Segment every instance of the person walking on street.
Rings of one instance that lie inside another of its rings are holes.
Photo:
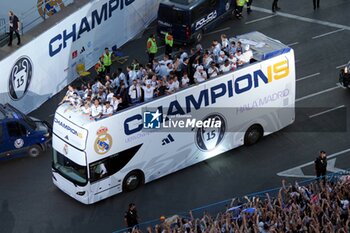
[[[272,12],[274,12],[274,14],[277,10],[281,10],[280,9],[278,6],[278,0],[273,0],[272,7]]]
[[[148,39],[147,44],[147,51],[149,59],[149,63],[152,63],[154,59],[155,55],[156,54],[158,49],[156,41],[155,36],[154,34],[151,34]]]
[[[131,232],[133,227],[137,227],[138,223],[138,216],[136,208],[136,205],[134,203],[130,203],[129,206],[128,210],[125,212],[124,219],[126,225],[129,231],[130,232]]]
[[[250,14],[252,12],[251,7],[253,0],[248,0],[247,5],[247,14]]]
[[[103,61],[104,67],[106,71],[107,74],[110,74],[110,69],[112,62],[112,55],[108,48],[105,48],[105,53],[103,55],[103,59],[104,57]]]
[[[249,1],[250,0],[236,0],[236,10],[235,8],[236,13],[236,17],[239,19],[243,18],[242,17],[242,13],[243,9],[245,3]]]
[[[10,35],[8,46],[12,46],[13,34],[14,33],[16,34],[17,38],[17,45],[19,45],[21,44],[21,40],[19,32],[20,28],[20,22],[17,16],[11,11],[9,11],[9,37]]]
[[[174,41],[173,36],[171,32],[167,32],[165,35],[165,55],[168,55],[170,59],[171,57],[173,47],[173,43]]]
[[[324,151],[320,151],[320,153],[318,157],[316,158],[315,163],[315,167],[316,175],[318,180],[319,180],[321,176],[325,184],[326,179],[327,163],[326,152]]]
[[[313,0],[313,9],[316,10],[316,7],[319,8],[320,2],[320,0]]]

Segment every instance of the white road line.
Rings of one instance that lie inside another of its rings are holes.
[[[317,92],[303,97],[296,99],[295,102],[299,102],[299,101],[307,99],[321,94],[332,91],[333,90],[340,88],[339,86],[334,86],[336,87],[329,88],[322,91]]]
[[[345,67],[347,64],[342,64],[344,65],[340,65],[335,68],[338,69]]]
[[[316,176],[312,176],[304,175],[304,174],[301,169],[301,168],[314,164],[314,160],[310,162],[306,163],[299,166],[294,167],[290,169],[277,173],[278,176],[291,177],[309,178],[312,178]],[[332,158],[345,153],[350,152],[350,148],[344,150],[327,156],[328,161],[329,160]]]
[[[339,29],[350,30],[350,26],[343,25],[330,22],[326,21],[318,20],[300,16],[282,12],[277,12],[276,15],[288,18],[295,19],[301,21],[312,23],[314,23]],[[267,13],[271,14],[271,10],[263,8],[252,6],[252,9],[256,11]]]
[[[257,19],[245,22],[245,24],[249,24],[261,21],[267,19],[277,16],[275,15],[271,15]]]
[[[208,35],[217,33],[223,31],[229,30],[230,28],[231,27],[227,27],[222,29],[221,29],[207,33],[204,34],[207,35]]]
[[[313,77],[320,75],[319,71],[318,73],[316,73],[300,78],[295,80],[298,81],[296,82],[300,81]]]
[[[335,157],[334,159],[328,160],[327,163],[327,171],[335,173],[345,172],[345,170],[341,169],[335,167],[336,159]]]
[[[346,30],[344,29],[339,29],[337,30],[336,30],[326,33],[312,37],[312,39],[316,39],[319,38],[329,35],[342,31]]]
[[[336,84],[336,85],[343,89],[348,89],[342,85],[343,84],[337,83]]]
[[[300,43],[298,42],[293,42],[295,43],[288,44],[286,45],[290,47],[296,45]]]
[[[338,109],[341,108],[345,107],[345,105],[340,105],[342,106],[335,107],[331,109],[320,112],[309,116],[309,118],[314,118],[314,117],[322,115]]]

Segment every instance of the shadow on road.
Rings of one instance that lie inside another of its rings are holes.
[[[7,200],[4,200],[2,203],[0,214],[0,228],[2,233],[12,233],[15,225],[15,219],[14,215],[9,209],[9,204]]]

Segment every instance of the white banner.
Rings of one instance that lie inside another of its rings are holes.
[[[156,17],[160,0],[96,0],[88,4],[24,46],[20,48],[8,57],[0,62],[1,77],[0,82],[0,103],[10,103],[22,111],[27,113],[35,109],[55,94],[61,90],[78,76],[76,70],[77,63],[84,63],[87,68],[92,67],[97,61],[99,56],[101,56],[105,47],[121,46],[145,29]]]

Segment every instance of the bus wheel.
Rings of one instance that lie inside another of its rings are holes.
[[[140,185],[144,183],[144,176],[141,170],[135,170],[131,172],[124,178],[123,185],[123,191],[129,192],[134,190],[138,188]]]
[[[202,42],[201,41],[203,38],[203,31],[201,31],[197,34],[196,39],[196,43]]]
[[[31,157],[37,157],[41,154],[42,150],[40,147],[41,146],[35,145],[31,146],[28,150],[28,155]]]
[[[257,143],[263,135],[263,129],[261,125],[256,124],[251,126],[247,129],[247,130],[244,137],[244,144],[248,146]]]

